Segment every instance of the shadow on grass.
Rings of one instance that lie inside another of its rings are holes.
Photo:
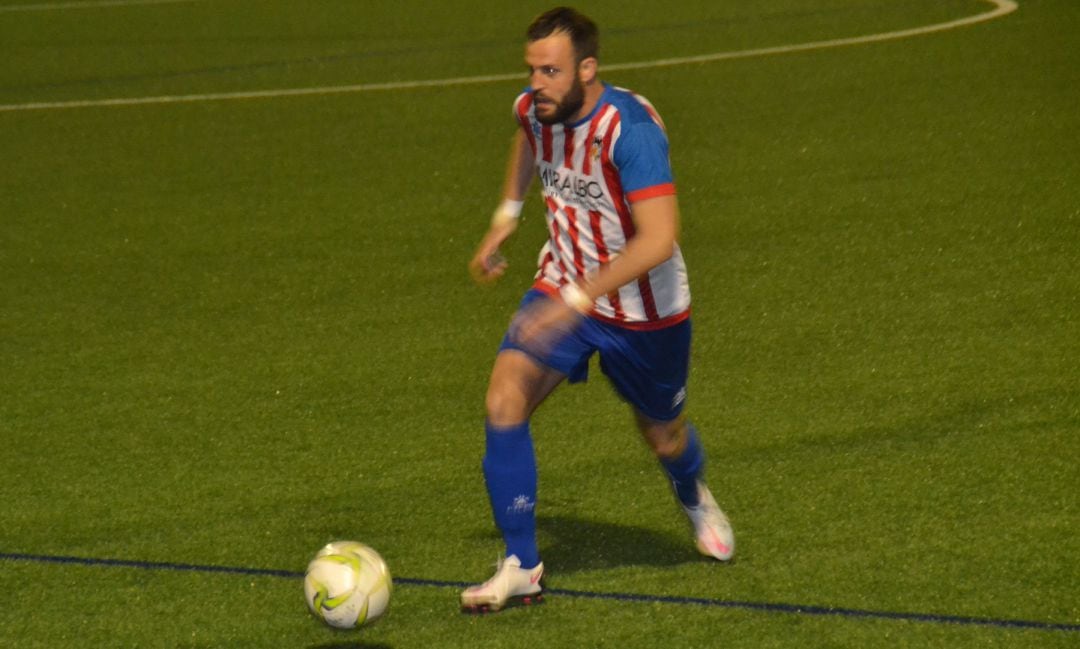
[[[699,557],[688,532],[685,537],[666,534],[653,529],[611,523],[592,521],[570,516],[541,516],[537,520],[537,524],[541,555],[546,564],[558,566],[560,572],[611,568],[630,565],[670,566],[697,561]]]

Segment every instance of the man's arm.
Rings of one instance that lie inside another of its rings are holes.
[[[523,132],[519,129],[514,136],[508,160],[502,195],[503,201],[493,215],[490,227],[482,240],[469,264],[470,271],[476,282],[489,283],[494,281],[505,272],[507,264],[498,254],[499,247],[516,230],[518,223],[518,214],[514,212],[513,202],[519,211],[535,172],[535,163],[532,152]]]
[[[594,300],[644,275],[673,255],[679,232],[679,215],[676,196],[672,194],[642,200],[631,205],[631,212],[637,232],[618,257],[601,269],[592,277],[578,284],[564,286],[561,293],[562,299],[545,300],[540,302],[513,323],[511,333],[516,339],[537,349],[543,349],[561,335],[579,325],[581,315],[591,310]]]
[[[673,194],[644,199],[631,204],[631,213],[636,231],[635,236],[630,239],[620,255],[578,286],[587,299],[590,307],[593,301],[646,274],[653,268],[663,263],[672,256],[679,236],[680,224],[677,197]]]
[[[535,174],[535,162],[532,149],[527,140],[523,131],[519,127],[515,134],[511,144],[503,190],[503,198],[522,202]]]

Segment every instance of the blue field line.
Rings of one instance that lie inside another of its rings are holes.
[[[586,591],[567,589],[549,588],[546,592],[552,595],[588,599],[639,603],[699,606],[812,616],[830,616],[861,619],[882,619],[926,623],[1051,631],[1080,632],[1080,624],[1056,623],[1022,620],[936,614],[882,611],[798,604],[742,601],[676,596]],[[289,570],[114,559],[91,558],[21,553],[0,553],[0,560],[92,566],[119,567],[139,569],[205,573],[217,573],[297,579],[303,577],[303,572]],[[461,582],[402,577],[394,576],[395,585],[447,588],[463,588],[470,584]]]

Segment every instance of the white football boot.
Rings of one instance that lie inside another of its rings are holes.
[[[461,594],[461,608],[464,613],[484,613],[495,612],[509,607],[538,604],[543,602],[543,566],[542,562],[532,569],[523,569],[517,556],[512,555],[500,561],[496,574],[485,583],[467,588]]]
[[[699,480],[697,484],[699,503],[696,507],[682,507],[694,526],[697,548],[704,555],[709,556],[721,561],[727,561],[732,557],[735,547],[734,537],[732,528],[726,516],[718,506],[707,486]]]

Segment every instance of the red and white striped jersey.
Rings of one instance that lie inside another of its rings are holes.
[[[638,200],[675,193],[663,123],[653,106],[644,98],[629,91],[606,84],[594,111],[574,125],[546,125],[537,121],[530,88],[516,98],[513,110],[532,148],[546,208],[549,239],[541,251],[534,288],[553,294],[567,283],[588,275],[621,253],[636,231],[631,215],[631,205]],[[681,322],[689,316],[690,295],[684,259],[676,243],[673,256],[641,277],[596,300],[591,316],[621,326],[636,329],[658,329]]]

